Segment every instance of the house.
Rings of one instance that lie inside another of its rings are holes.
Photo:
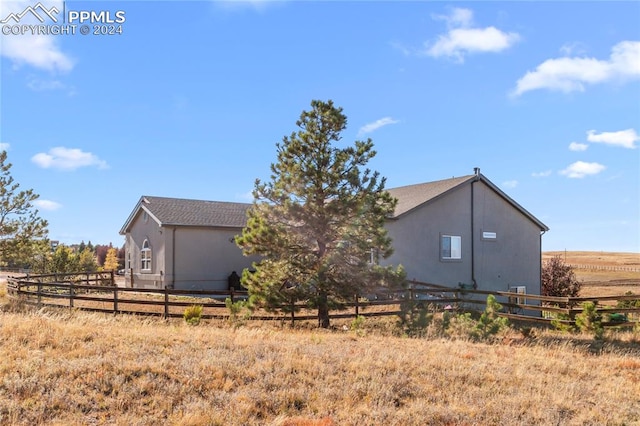
[[[384,264],[403,264],[409,279],[452,287],[463,286],[492,291],[509,291],[540,294],[541,258],[541,238],[548,228],[481,174],[479,169],[475,169],[475,173],[471,175],[390,189],[389,193],[399,200],[393,216],[387,222],[387,230],[393,241],[394,253],[384,260]]]
[[[245,257],[235,243],[234,237],[239,234],[246,223],[246,213],[251,204],[194,200],[160,197],[142,196],[119,233],[125,236],[125,282],[128,287],[222,290],[228,289],[228,276],[234,271],[240,274],[244,268],[249,268],[256,257]]]
[[[408,279],[454,287],[462,284],[485,290],[506,290],[518,288],[522,292],[540,294],[541,236],[548,228],[476,170],[475,174],[438,181],[389,189],[398,202],[394,215],[387,220],[387,229],[393,241],[394,253],[383,264],[404,265]],[[150,288],[203,289],[226,289],[228,274],[248,268],[257,257],[246,258],[234,242],[234,236],[240,233],[246,222],[246,211],[252,204],[192,200],[142,196],[120,231],[126,238],[126,283],[130,286]]]

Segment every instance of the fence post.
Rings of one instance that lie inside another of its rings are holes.
[[[69,306],[71,310],[74,306],[74,285],[72,281],[70,281],[69,284]]]
[[[37,285],[37,304],[38,308],[41,308],[42,303],[41,298],[42,285],[41,282],[38,282]]]
[[[116,286],[114,270],[111,270],[110,273],[111,284],[112,286]]]
[[[355,296],[355,313],[356,319],[359,315],[359,298],[357,294]]]
[[[169,299],[168,286],[165,286],[164,291],[164,319],[167,319],[169,316]]]
[[[291,300],[291,327],[293,328],[295,324],[295,302],[293,298]]]
[[[113,294],[114,299],[113,304],[114,317],[118,312],[118,288],[116,287],[114,287]]]

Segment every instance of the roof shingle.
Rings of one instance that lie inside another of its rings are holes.
[[[161,226],[174,226],[222,227],[241,228],[246,227],[248,209],[253,205],[249,203],[224,202],[148,196],[142,196],[138,205],[121,230],[121,234],[125,234],[139,208],[143,208],[157,220]],[[430,201],[434,200],[457,187],[476,178],[481,179],[515,207],[537,224],[544,230],[549,230],[546,226],[485,178],[481,175],[468,175],[442,180],[388,189],[389,193],[399,201],[392,217],[396,218]]]
[[[247,218],[246,214],[251,205],[247,203],[224,202],[183,199],[148,196],[143,196],[141,205],[164,226],[172,225],[214,227],[230,227],[241,228],[246,225]]]
[[[397,217],[423,204],[428,201],[432,200],[465,182],[475,177],[475,175],[467,175],[469,176],[456,177],[448,179],[388,189],[388,192],[399,201],[394,212],[394,217]]]

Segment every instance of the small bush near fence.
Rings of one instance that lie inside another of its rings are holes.
[[[200,305],[193,305],[186,308],[183,315],[184,320],[190,325],[198,325],[200,322],[202,317],[203,307]]]

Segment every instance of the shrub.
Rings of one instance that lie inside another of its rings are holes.
[[[577,297],[582,287],[582,282],[578,281],[572,267],[564,263],[560,256],[556,256],[545,262],[542,268],[541,281],[541,287],[542,295],[546,296],[569,297]]]
[[[188,324],[193,325],[198,325],[201,320],[203,308],[201,305],[191,305],[185,309],[184,314],[183,312],[183,317]]]
[[[433,315],[422,302],[418,302],[414,300],[407,300],[401,304],[401,310],[399,314],[399,322],[398,324],[403,334],[412,337],[424,337],[427,328],[433,319]]]
[[[640,309],[640,297],[639,299],[631,300],[619,300],[617,303],[616,307],[619,308],[634,308],[639,307]],[[634,294],[633,292],[629,291],[625,292],[625,296],[633,296]]]
[[[365,317],[361,315],[358,315],[357,317],[352,320],[350,326],[350,330],[355,331],[362,329],[363,326],[365,321]]]
[[[480,317],[476,326],[476,328],[481,338],[487,339],[486,338],[496,335],[496,334],[509,326],[509,322],[507,318],[500,317],[498,314],[503,308],[501,304],[497,302],[494,295],[489,295],[487,298],[486,306],[485,310]]]
[[[593,302],[584,302],[582,305],[583,311],[575,317],[576,325],[581,332],[593,334],[595,339],[602,339],[604,332],[602,325],[602,316],[597,311],[597,305]]]
[[[448,319],[446,332],[451,338],[477,339],[478,335],[476,329],[476,321],[472,318],[471,313],[462,313],[464,314],[453,315]]]
[[[446,333],[453,337],[463,337],[470,338],[474,340],[486,340],[491,338],[503,330],[509,327],[509,322],[507,318],[500,317],[498,314],[502,309],[502,305],[498,302],[492,294],[487,297],[486,307],[484,311],[480,316],[478,320],[474,320],[470,313],[459,314],[453,317],[449,320],[449,326]]]
[[[243,301],[241,300],[233,302],[232,303],[231,298],[225,298],[225,305],[229,312],[229,320],[234,327],[238,327],[244,325],[249,318],[251,317],[252,313],[251,305],[249,301]]]
[[[557,330],[566,333],[572,332],[575,330],[573,325],[566,323],[560,321],[570,320],[570,315],[563,313],[553,313],[553,319],[551,322],[552,327]]]

